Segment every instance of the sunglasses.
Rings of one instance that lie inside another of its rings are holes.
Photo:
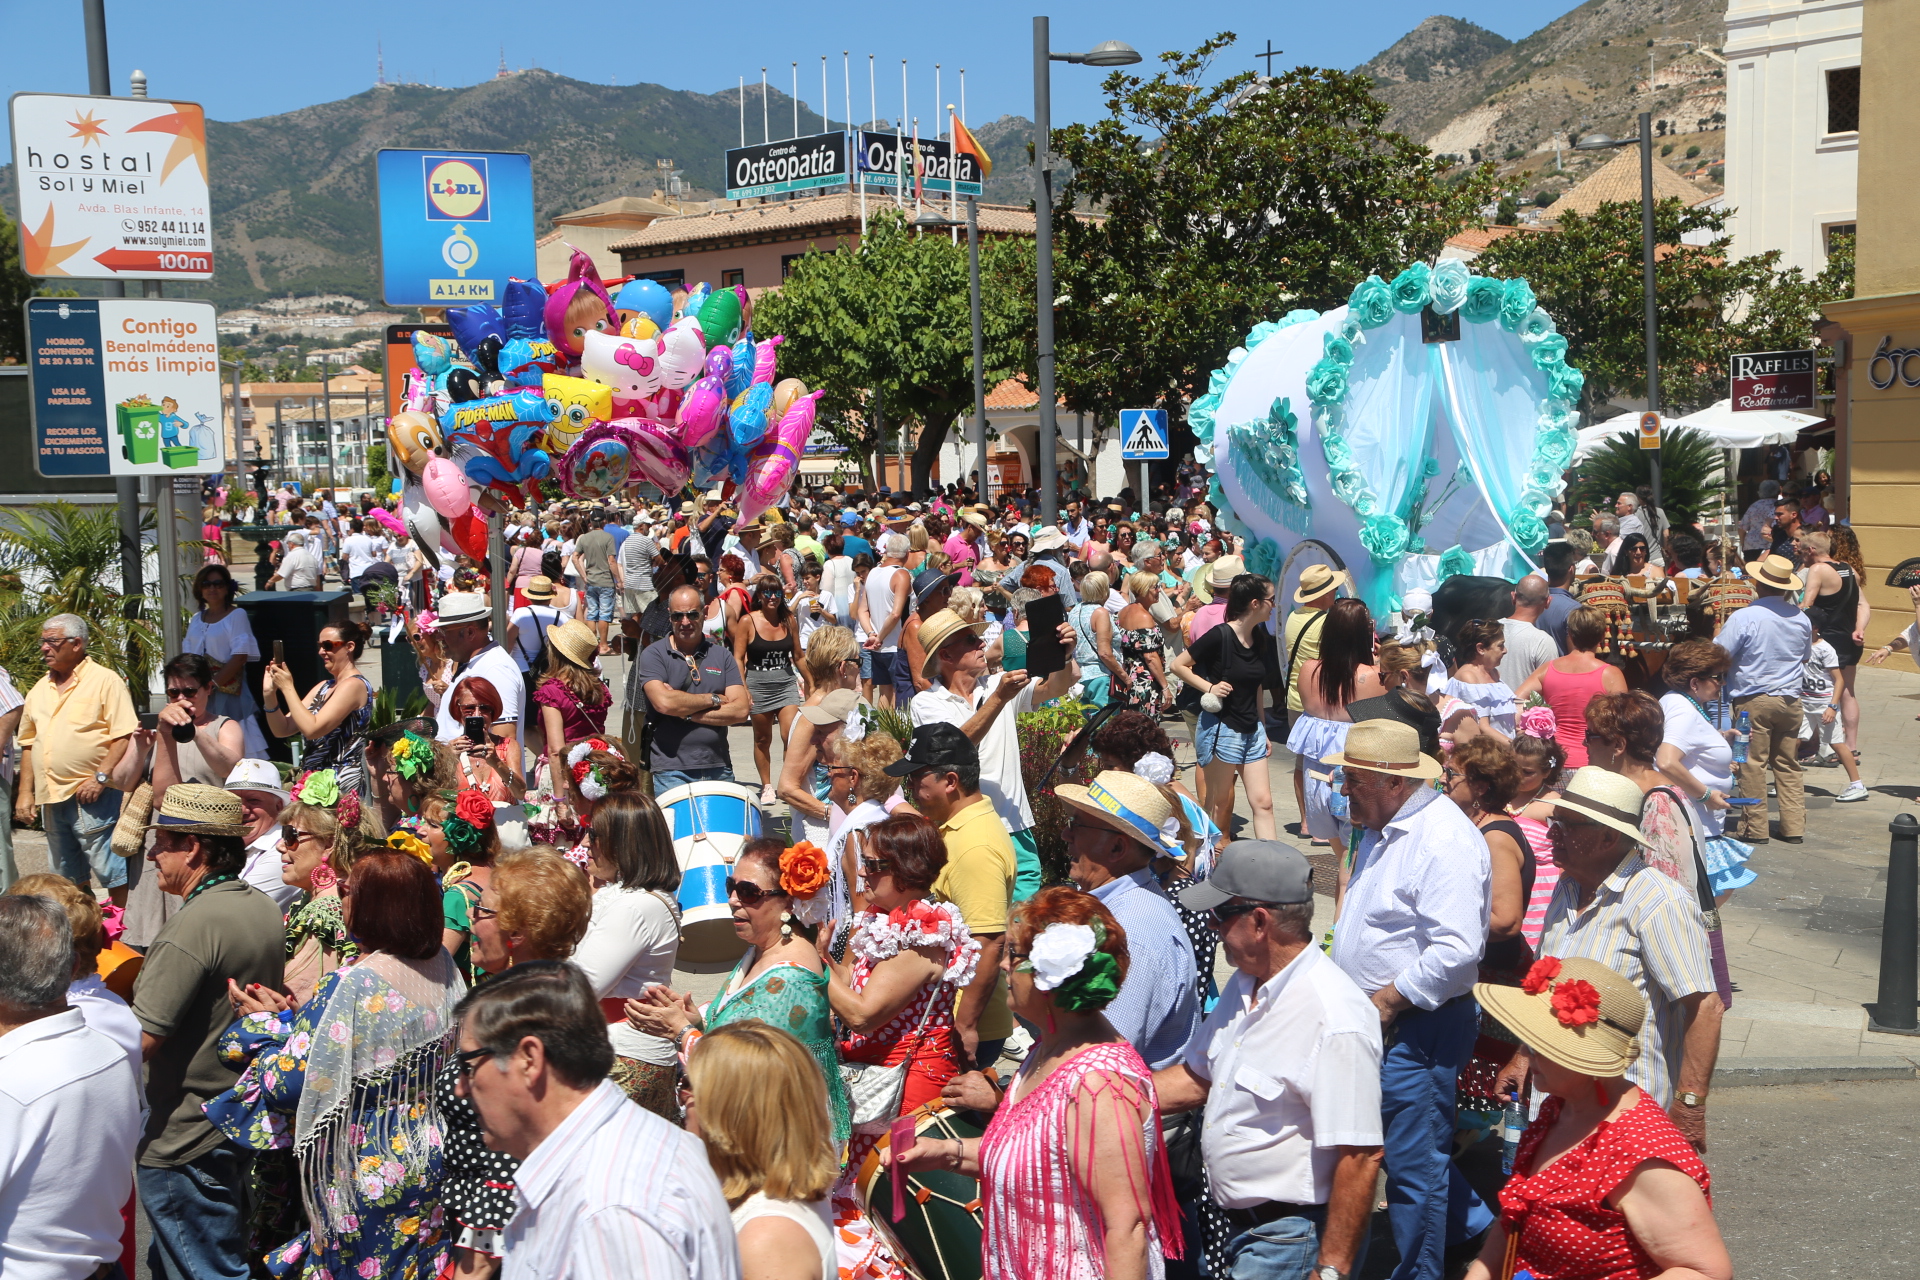
[[[1255,902],[1228,903],[1212,908],[1209,912],[1217,928],[1223,928],[1233,919],[1266,905]]]
[[[198,696],[201,691],[201,687],[170,687],[165,690],[167,697],[171,700],[190,700]]]
[[[475,1066],[481,1061],[497,1056],[498,1050],[483,1047],[475,1050],[462,1052],[456,1055],[457,1075],[461,1078],[470,1079]]]
[[[470,911],[474,920],[490,920],[496,918],[499,913],[498,908],[488,907],[476,903]]]
[[[887,875],[891,873],[891,862],[880,859],[863,858],[860,859],[860,864],[863,874],[870,880],[882,875]]]
[[[737,897],[743,907],[753,907],[770,898],[788,896],[783,890],[764,888],[750,881],[728,877],[725,882],[726,893],[731,896]]]
[[[669,611],[669,620],[694,620],[703,617],[703,612],[699,610],[692,611]]]
[[[323,641],[318,642],[318,649],[322,652],[331,652],[346,647],[346,642],[342,641]]]

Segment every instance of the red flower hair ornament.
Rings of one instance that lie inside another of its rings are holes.
[[[1531,995],[1537,995],[1549,990],[1552,984],[1551,980],[1559,976],[1562,967],[1561,962],[1557,957],[1545,956],[1535,961],[1521,982],[1522,990]]]
[[[1580,979],[1558,982],[1553,989],[1551,1003],[1554,1014],[1561,1024],[1568,1027],[1578,1027],[1599,1021],[1600,994],[1592,984]]]
[[[482,792],[475,789],[465,789],[458,794],[455,806],[455,815],[477,828],[483,829],[493,822],[494,814],[493,802]]]

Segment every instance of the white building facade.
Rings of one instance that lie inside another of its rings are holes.
[[[1734,210],[1731,225],[1734,254],[1745,256],[1778,249],[1784,266],[1799,266],[1810,275],[1824,268],[1831,235],[1854,230],[1856,211],[1862,0],[1728,0],[1726,53],[1727,73],[1726,204]]]

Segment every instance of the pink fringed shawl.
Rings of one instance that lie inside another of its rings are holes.
[[[988,1126],[980,1150],[985,1217],[983,1251],[984,1274],[1009,1280],[1092,1280],[1105,1274],[1102,1218],[1094,1197],[1075,1170],[1092,1168],[1095,1125],[1104,1109],[1111,1118],[1141,1126],[1143,1149],[1127,1160],[1127,1171],[1142,1218],[1147,1220],[1149,1275],[1163,1276],[1162,1256],[1178,1258],[1182,1253],[1179,1211],[1173,1192],[1149,1069],[1131,1045],[1122,1042],[1094,1045],[1069,1058],[1016,1103],[1001,1105]]]

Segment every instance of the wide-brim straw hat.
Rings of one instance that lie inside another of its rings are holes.
[[[1794,571],[1794,565],[1787,557],[1777,554],[1770,554],[1748,568],[1750,575],[1755,582],[1771,588],[1787,591],[1797,591],[1803,588],[1803,581]]]
[[[1030,552],[1038,554],[1063,549],[1069,544],[1064,534],[1056,526],[1048,525],[1039,527],[1030,534]]]
[[[576,665],[591,670],[594,666],[599,652],[599,640],[591,626],[577,618],[545,627],[549,643],[568,660]]]
[[[480,594],[451,592],[442,597],[434,623],[435,630],[462,624],[489,621],[492,611],[486,598]]]
[[[1424,780],[1440,777],[1443,768],[1437,760],[1420,752],[1420,736],[1413,727],[1396,720],[1373,720],[1356,723],[1348,733],[1344,750],[1323,758],[1322,764],[1350,769],[1359,769]]]
[[[965,523],[974,527],[985,529],[988,524],[987,518],[976,511],[969,509],[963,509],[958,513],[961,520]]]
[[[1646,1016],[1646,1000],[1634,984],[1609,967],[1588,959],[1546,957],[1536,963],[1528,979],[1541,990],[1530,994],[1524,987],[1477,983],[1472,990],[1479,1005],[1536,1053],[1570,1071],[1602,1079],[1621,1076],[1638,1056],[1637,1041]],[[1585,1016],[1591,1001],[1581,989],[1567,990],[1574,983],[1586,983],[1598,996],[1598,1007],[1590,1021],[1562,1021]],[[1555,1009],[1556,994],[1564,1006],[1574,1006],[1564,1014]],[[1546,975],[1556,962],[1558,972]]]
[[[1218,589],[1229,588],[1233,579],[1247,572],[1243,558],[1235,555],[1224,555],[1212,563],[1209,573],[1209,586]]]
[[[1572,809],[1601,824],[1631,837],[1640,844],[1648,844],[1639,827],[1645,797],[1638,784],[1615,772],[1589,764],[1577,769],[1552,804],[1557,808]]]
[[[985,620],[967,622],[951,609],[942,609],[923,621],[918,635],[925,652],[920,675],[929,680],[938,679],[938,654],[940,649],[953,638],[967,631],[977,636],[984,633],[988,625]]]
[[[1129,771],[1108,770],[1100,772],[1088,785],[1061,784],[1053,791],[1057,799],[1098,822],[1145,845],[1157,855],[1171,852],[1159,828],[1172,816],[1172,807],[1162,791],[1150,782]]]
[[[544,575],[537,575],[529,579],[521,593],[529,600],[542,601],[550,601],[555,593],[555,585],[551,579]]]
[[[1296,590],[1293,597],[1295,603],[1303,603],[1320,597],[1350,581],[1350,575],[1345,571],[1333,569],[1325,565],[1315,564],[1307,567],[1302,574],[1300,585]]]
[[[170,830],[196,834],[244,837],[248,829],[240,798],[231,791],[210,785],[193,783],[175,783],[167,788],[160,807],[145,830]]]

